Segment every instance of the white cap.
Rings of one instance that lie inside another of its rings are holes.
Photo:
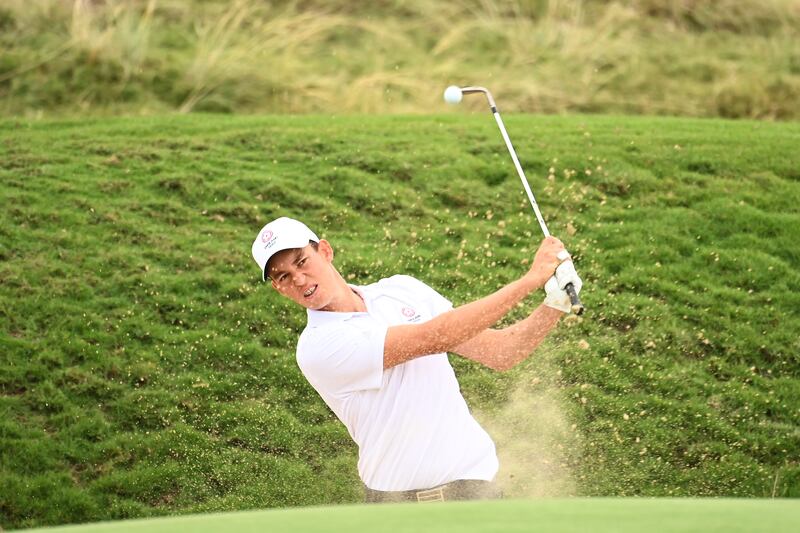
[[[268,261],[275,254],[286,249],[303,248],[307,246],[310,241],[319,242],[319,238],[303,223],[287,217],[281,217],[263,226],[252,245],[252,255],[262,271],[262,280],[266,280],[266,274],[265,269]]]

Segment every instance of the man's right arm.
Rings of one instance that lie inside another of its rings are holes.
[[[557,253],[563,249],[563,244],[557,239],[548,236],[539,248],[531,268],[525,276],[503,287],[492,294],[439,315],[432,319],[421,324],[401,325],[388,328],[384,344],[384,368],[387,369],[419,357],[442,352],[453,351],[455,347],[474,337],[497,322],[530,293],[542,287],[544,283],[552,274],[558,264]]]

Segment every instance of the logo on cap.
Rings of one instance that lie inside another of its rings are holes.
[[[276,236],[272,230],[266,230],[261,237],[262,243],[264,243],[264,250],[271,248],[277,241],[277,234]]]
[[[413,309],[408,307],[404,307],[401,312],[404,316],[409,318],[413,317],[416,313],[417,312]]]

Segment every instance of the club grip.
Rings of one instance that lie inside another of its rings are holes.
[[[581,302],[578,294],[575,290],[573,283],[568,283],[564,289],[567,293],[571,301],[572,311],[575,315],[580,315],[584,313],[585,308]]]

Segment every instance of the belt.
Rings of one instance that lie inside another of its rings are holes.
[[[365,497],[367,503],[415,502],[422,503],[446,501],[490,499],[502,498],[502,493],[494,482],[479,480],[457,480],[452,482],[428,489],[420,490],[396,491],[379,491],[366,488]]]

